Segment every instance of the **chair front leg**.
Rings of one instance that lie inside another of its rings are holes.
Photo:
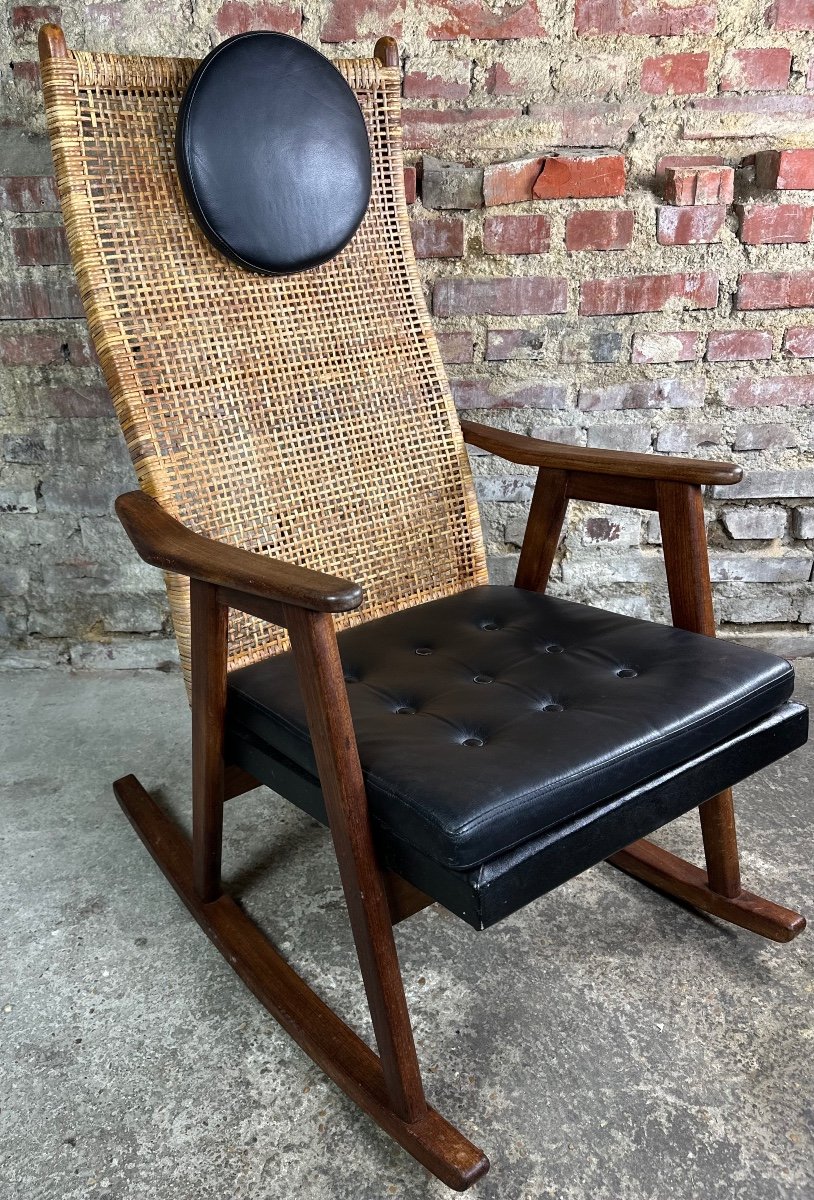
[[[673,622],[675,626],[714,637],[716,632],[712,600],[702,492],[700,486],[667,482],[657,482],[657,495],[664,556]],[[709,889],[725,897],[734,898],[742,892],[732,790],[727,789],[701,805],[699,809]]]
[[[426,1114],[427,1108],[392,928],[391,912],[383,873],[377,862],[369,819],[367,800],[332,616],[286,606],[285,617],[305,705],[320,781],[389,1098],[395,1113],[405,1122],[414,1122]]]
[[[223,748],[226,699],[228,609],[218,602],[216,586],[193,579],[190,584],[192,691],[193,869],[195,890],[199,900],[205,903],[216,900],[221,893],[221,874],[223,807],[225,797]]]

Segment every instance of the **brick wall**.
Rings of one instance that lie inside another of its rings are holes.
[[[110,512],[113,497],[133,480],[92,353],[66,254],[44,135],[33,40],[42,19],[62,19],[71,44],[132,52],[201,54],[224,37],[248,28],[274,28],[299,35],[331,55],[366,52],[382,32],[400,38],[405,74],[405,132],[415,245],[458,406],[477,419],[575,444],[738,459],[747,470],[744,484],[707,497],[716,612],[725,632],[804,652],[814,625],[814,468],[811,415],[814,402],[814,264],[811,253],[814,175],[814,1],[579,0],[565,4],[438,0],[431,4],[367,0],[243,0],[10,7],[2,33],[6,119],[0,126],[0,351],[2,434],[0,477],[0,587],[6,663],[69,661],[76,665],[162,663],[172,657],[160,580],[134,558]],[[647,514],[583,505],[573,509],[552,589],[639,615],[666,617],[657,522]],[[532,472],[476,454],[473,460],[494,579],[512,579],[533,482]]]

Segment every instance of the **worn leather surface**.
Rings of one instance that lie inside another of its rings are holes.
[[[268,274],[288,274],[316,267],[339,253],[355,233],[367,210],[371,186],[370,152],[364,119],[354,92],[329,60],[298,39],[269,31],[237,35],[215,48],[199,65],[183,99],[177,124],[176,155],[182,189],[203,234],[225,255],[244,267]]]
[[[376,824],[435,863],[458,871],[479,866],[708,750],[782,704],[793,691],[793,669],[785,660],[731,643],[514,588],[486,586],[403,611],[340,633],[339,644],[372,816]],[[232,673],[229,678],[228,723],[231,732],[283,757],[313,779],[317,774],[293,663],[287,653]]]

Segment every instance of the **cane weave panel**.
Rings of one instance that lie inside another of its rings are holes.
[[[44,64],[46,108],[68,238],[92,334],[141,486],[186,525],[202,535],[359,581],[366,591],[363,607],[337,622],[347,626],[486,581],[482,542],[469,466],[415,265],[403,189],[398,71],[369,60],[345,60],[336,64],[356,93],[368,126],[373,164],[371,209],[351,243],[336,259],[312,271],[279,279],[250,274],[221,256],[203,236],[186,209],[174,163],[174,135],[178,106],[197,63],[191,60],[105,56],[77,52]],[[286,646],[284,631],[234,611],[230,614],[229,666],[245,666]],[[186,580],[166,576],[181,662],[189,679],[189,600]]]

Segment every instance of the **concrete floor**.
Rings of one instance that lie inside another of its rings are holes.
[[[32,671],[0,675],[4,916],[0,1008],[0,1195],[3,1200],[312,1200],[413,1200],[450,1195],[354,1108],[259,1007],[176,900],[115,805],[109,782],[130,770],[185,812],[188,794],[188,715],[180,676],[150,672],[73,675]],[[811,1100],[814,1092],[813,934],[783,948],[689,912],[603,865],[481,935],[434,907],[396,930],[428,1093],[491,1157],[492,1171],[472,1194],[482,1200],[776,1200],[814,1197]],[[310,981],[363,1032],[368,1030],[335,867],[325,831],[268,792],[259,791],[228,806],[228,875],[246,890],[249,906]],[[751,887],[814,913],[810,800],[814,752],[807,748],[738,789],[745,873]],[[697,854],[696,822],[686,817],[662,836],[672,849]],[[814,661],[799,662],[799,697],[814,699]]]

